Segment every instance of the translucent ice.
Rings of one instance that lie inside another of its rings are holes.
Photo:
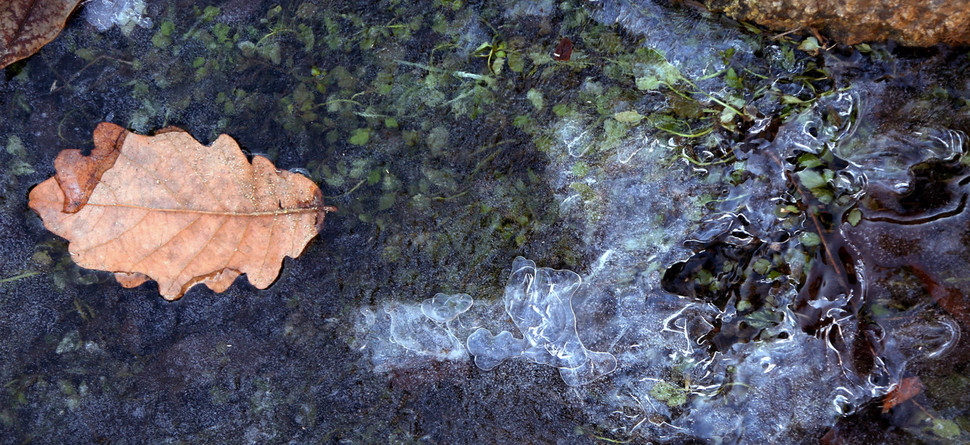
[[[459,361],[467,359],[468,355],[453,325],[460,315],[470,309],[474,301],[468,294],[449,295],[440,293],[420,304],[394,302],[385,304],[378,310],[371,307],[365,307],[360,310],[364,320],[358,323],[358,331],[361,342],[360,348],[369,354],[375,370],[381,372],[396,368],[407,368],[426,363],[427,360],[449,361]]]
[[[492,369],[507,358],[522,356],[539,363],[558,367],[564,381],[571,386],[580,386],[616,370],[616,359],[612,354],[587,350],[579,338],[571,298],[581,282],[579,275],[571,271],[537,267],[533,261],[518,257],[513,262],[512,273],[505,289],[504,304],[506,311],[522,335],[521,339],[514,337],[512,333],[505,331],[493,336],[487,329],[480,328],[469,336],[467,342],[468,351],[475,356],[475,364],[483,370]]]
[[[438,325],[424,316],[418,307],[411,305],[397,305],[384,310],[391,316],[390,337],[391,341],[416,354],[435,357],[440,359],[451,360],[461,359],[465,354],[460,341],[444,327]]]
[[[438,293],[433,298],[425,300],[421,305],[421,310],[424,315],[430,319],[438,323],[447,323],[454,320],[461,314],[469,310],[473,303],[473,299],[467,294],[455,294],[451,295]]]

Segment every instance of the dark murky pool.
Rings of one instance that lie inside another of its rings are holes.
[[[2,443],[803,443],[950,443],[970,440],[970,277],[970,153],[970,55],[944,47],[914,50],[887,44],[826,48],[813,37],[771,34],[682,5],[639,1],[427,1],[331,2],[91,0],[80,8],[57,39],[32,57],[6,68],[0,83],[0,358],[0,435]],[[325,229],[267,290],[256,290],[242,277],[221,295],[197,286],[176,302],[163,301],[154,282],[125,290],[107,273],[77,268],[64,241],[48,232],[26,204],[29,189],[53,173],[52,159],[63,148],[91,149],[91,131],[104,120],[146,135],[175,124],[206,144],[226,132],[249,152],[310,176],[339,211],[328,216]]]

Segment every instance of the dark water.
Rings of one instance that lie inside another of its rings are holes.
[[[245,2],[122,1],[85,3],[54,42],[29,59],[7,68],[0,82],[0,188],[0,435],[4,443],[242,443],[583,443],[712,442],[947,443],[970,439],[970,377],[965,330],[970,323],[967,132],[970,128],[970,59],[965,49],[905,49],[889,44],[816,50],[805,36],[779,37],[683,6],[646,2]],[[196,287],[175,303],[162,300],[154,283],[124,290],[105,272],[80,269],[71,262],[66,242],[47,232],[26,204],[28,189],[53,174],[52,158],[63,148],[91,149],[91,131],[104,120],[146,135],[174,124],[206,144],[226,132],[248,151],[310,176],[339,210],[299,258],[287,260],[275,285],[258,291],[242,277],[224,294]],[[556,51],[566,37],[574,44],[568,59]]]

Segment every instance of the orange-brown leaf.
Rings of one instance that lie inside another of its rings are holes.
[[[187,133],[174,128],[149,137],[131,133],[111,123],[101,123],[94,132],[95,147],[89,157],[76,150],[63,150],[55,161],[56,175],[31,190],[29,206],[40,215],[48,229],[70,241],[69,249],[75,262],[83,267],[111,271],[124,287],[134,287],[149,279],[157,280],[162,297],[174,301],[195,284],[203,283],[216,292],[224,291],[243,272],[256,288],[266,288],[276,279],[284,256],[296,257],[316,234],[327,212],[335,209],[323,205],[320,189],[303,175],[277,170],[268,159],[256,155],[250,163],[232,138],[223,134],[209,147],[203,146]]]
[[[912,398],[921,393],[923,387],[918,377],[915,376],[902,379],[900,383],[888,393],[883,402],[882,413],[884,414],[894,407]]]
[[[28,57],[55,38],[64,26],[68,17],[78,4],[80,0],[1,0],[0,5],[0,69],[18,60]]]

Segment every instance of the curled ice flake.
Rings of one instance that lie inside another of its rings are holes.
[[[507,358],[523,356],[539,363],[557,367],[566,385],[579,386],[590,382],[615,370],[617,361],[613,355],[605,352],[596,352],[586,349],[578,335],[575,314],[572,308],[571,297],[581,283],[581,277],[572,271],[547,268],[537,268],[534,262],[518,256],[513,262],[512,273],[505,289],[504,302],[506,311],[523,336],[521,340],[506,330],[494,336],[486,329],[480,328],[469,336],[467,342],[468,351],[474,356],[476,365],[483,370],[492,369]]]

